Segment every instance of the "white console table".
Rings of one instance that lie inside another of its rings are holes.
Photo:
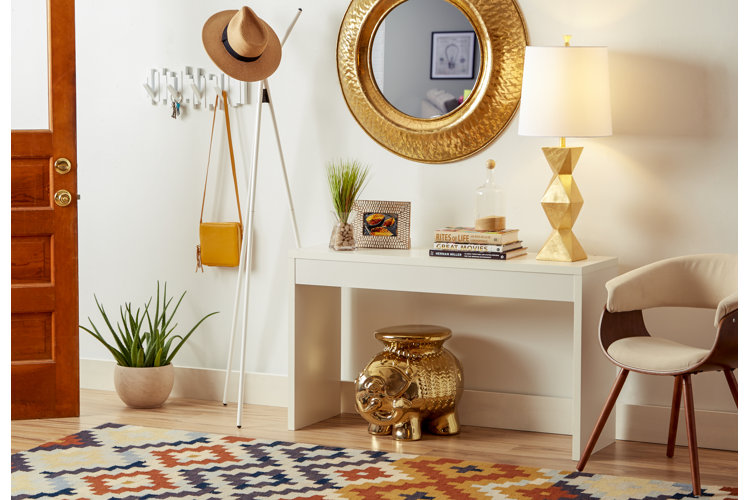
[[[288,428],[297,429],[341,413],[340,389],[341,347],[341,288],[351,288],[571,302],[573,306],[573,330],[572,447],[572,459],[578,459],[606,399],[615,373],[612,365],[604,356],[598,343],[598,323],[606,298],[605,282],[617,275],[617,258],[590,256],[587,260],[571,263],[537,261],[531,254],[506,261],[429,257],[427,249],[397,250],[358,249],[352,252],[336,252],[321,246],[290,251],[290,266],[289,391]],[[610,418],[598,442],[597,450],[614,441],[614,418]]]

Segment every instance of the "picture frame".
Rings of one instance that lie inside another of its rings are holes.
[[[476,36],[474,31],[455,31],[451,32],[432,32],[431,51],[430,79],[474,79],[474,53],[476,42]]]
[[[354,216],[353,224],[356,248],[405,249],[410,249],[410,202],[365,200],[355,201],[353,208]]]

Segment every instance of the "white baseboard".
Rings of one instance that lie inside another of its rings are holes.
[[[465,390],[459,408],[459,419],[462,424],[467,425],[562,434],[569,434],[572,420],[571,399],[563,398]],[[622,404],[617,406],[616,439],[666,444],[670,407]],[[696,423],[699,447],[737,451],[738,442],[737,429],[737,413],[705,410],[696,410]],[[222,401],[225,371],[216,369],[175,367],[176,375],[172,396],[214,401]],[[248,373],[245,380],[244,401],[248,404],[288,407],[288,376],[257,373]],[[80,359],[80,388],[114,391],[113,374],[115,363],[111,361]],[[354,382],[341,381],[341,412],[354,413]],[[237,402],[238,372],[232,372],[228,392],[228,402]],[[686,445],[684,414],[681,413],[677,436],[677,445]]]
[[[192,368],[175,366],[175,382],[171,397],[180,397],[213,401],[221,401],[223,397],[223,391],[225,376],[225,371],[220,369]],[[243,399],[245,403],[269,406],[287,407],[288,396],[287,377],[282,375],[263,374],[248,372],[245,379]],[[111,361],[80,359],[80,388],[114,391],[113,375],[115,363]],[[229,402],[238,402],[238,371],[233,371],[230,376],[227,398]]]
[[[616,439],[666,444],[669,425],[671,407],[622,404],[617,406]],[[699,447],[725,450],[738,451],[738,420],[736,412],[701,410],[696,410],[696,433]],[[685,426],[684,409],[681,409],[676,438],[676,444],[687,446],[687,440]]]

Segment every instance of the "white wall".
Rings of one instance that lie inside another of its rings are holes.
[[[619,256],[622,272],[664,257],[693,252],[737,252],[737,2],[692,0],[622,0],[618,2],[519,0],[533,45],[560,45],[564,34],[573,34],[573,45],[609,45],[615,134],[609,138],[569,140],[569,146],[586,146],[575,175],[586,203],[574,228],[587,253]],[[173,291],[189,290],[179,320],[185,326],[207,311],[222,311],[194,336],[177,359],[177,365],[217,369],[225,365],[235,280],[234,271],[214,269],[194,274],[199,212],[210,122],[208,111],[187,113],[182,120],[171,120],[167,107],[151,105],[142,86],[147,68],[194,66],[215,69],[202,49],[200,33],[204,20],[216,11],[239,7],[236,1],[135,0],[124,5],[81,0],[76,3],[78,105],[80,317],[95,316],[94,293],[112,310],[124,300],[142,301],[155,291],[155,280],[166,280]],[[471,224],[474,188],[483,182],[485,159],[496,159],[498,180],[507,188],[508,226],[518,227],[531,250],[538,250],[550,231],[539,202],[551,174],[540,150],[554,140],[518,136],[515,120],[489,148],[468,160],[444,165],[423,165],[400,158],[373,142],[350,115],[339,89],[335,55],[337,32],[348,2],[333,0],[300,3],[287,0],[254,0],[252,7],[281,34],[299,6],[305,9],[285,48],[281,66],[270,79],[304,246],[327,244],[332,221],[324,174],[325,162],[341,157],[361,158],[374,168],[363,198],[412,201],[412,244],[426,248],[436,226]],[[352,298],[356,314],[373,295],[387,312],[387,323],[426,321],[449,325],[457,334],[448,346],[465,361],[467,388],[566,396],[570,373],[566,332],[560,329],[573,315],[566,305],[358,292]],[[294,246],[269,115],[265,110],[262,133],[247,371],[281,375],[287,374],[287,250]],[[712,330],[712,314],[667,311],[654,315],[654,327],[702,346],[711,341],[700,335]],[[621,399],[624,403],[669,405],[672,380],[632,376]],[[707,374],[695,380],[696,404],[699,409],[735,411],[721,375]],[[235,146],[243,167],[239,181],[245,186],[251,155],[253,105],[233,110]],[[378,348],[368,332],[383,323],[359,314],[353,323],[362,336],[344,373],[349,378]],[[81,336],[81,358],[108,359],[108,354],[88,336]],[[233,214],[227,163],[222,164],[226,206],[209,214],[215,218]]]

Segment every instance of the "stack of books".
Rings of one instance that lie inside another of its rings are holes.
[[[527,254],[527,249],[518,237],[519,229],[507,229],[500,231],[479,231],[469,227],[445,227],[435,231],[435,242],[429,252],[429,256],[443,257],[505,260]]]

